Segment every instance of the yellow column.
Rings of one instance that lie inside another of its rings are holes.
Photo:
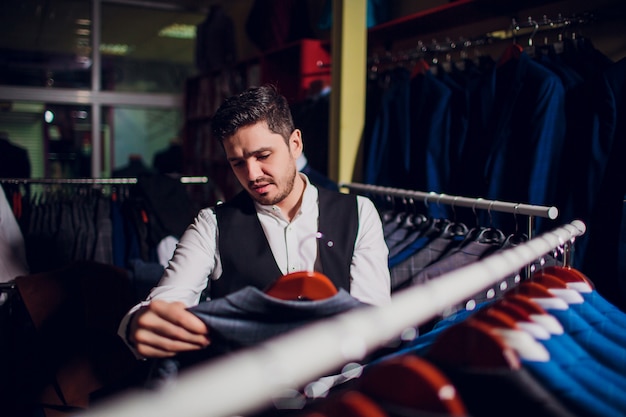
[[[366,18],[367,0],[333,0],[332,55],[332,85],[330,113],[329,175],[333,179],[340,182],[351,182],[359,179],[352,178],[359,151],[365,116],[366,70],[367,33]]]

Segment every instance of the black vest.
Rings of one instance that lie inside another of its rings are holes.
[[[219,236],[219,249],[223,273],[219,279],[210,281],[210,295],[212,299],[222,297],[249,285],[264,290],[283,274],[276,263],[260,223],[251,197],[244,190],[228,202],[215,207]],[[350,289],[350,268],[358,227],[358,209],[355,195],[345,194],[319,188],[319,208],[318,229],[324,236],[324,242],[333,241],[332,248],[318,241],[318,252],[324,274],[330,278],[337,288]]]

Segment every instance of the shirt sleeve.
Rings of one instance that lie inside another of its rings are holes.
[[[218,232],[216,219],[212,209],[203,209],[180,238],[173,255],[158,285],[152,289],[146,300],[132,307],[121,321],[118,330],[118,334],[137,356],[137,353],[127,340],[127,328],[131,315],[144,305],[155,299],[170,301],[180,301],[191,307],[199,303],[202,291],[206,288],[209,277],[218,277],[221,273],[221,267],[218,263],[219,255],[217,245]]]
[[[388,248],[384,239],[382,224],[379,214],[371,200],[362,196],[357,196],[359,220],[359,225],[351,267],[351,295],[361,301],[373,305],[384,305],[389,303],[391,299],[391,293],[390,274],[388,266]]]
[[[217,222],[212,209],[203,209],[198,215],[182,236],[166,269],[157,287],[153,288],[149,295],[147,300],[158,299],[169,301],[181,301],[189,307],[198,304],[202,291],[206,288],[209,277],[218,275],[216,269],[219,257],[217,245]]]

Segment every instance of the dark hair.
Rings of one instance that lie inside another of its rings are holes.
[[[274,85],[264,85],[259,87],[251,87],[239,94],[227,98],[218,109],[211,120],[212,136],[221,142],[235,134],[239,128],[265,121],[271,131],[284,137],[286,143],[295,128],[289,105],[286,98],[280,94]]]

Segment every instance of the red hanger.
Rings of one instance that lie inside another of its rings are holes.
[[[503,65],[512,60],[518,60],[524,51],[523,47],[517,43],[513,43],[506,48],[500,57],[496,65],[498,67]]]
[[[420,58],[415,64],[412,69],[411,74],[411,78],[421,74],[422,75],[429,71],[430,71],[430,67],[426,60],[422,58]]]
[[[362,393],[354,390],[344,392],[337,398],[329,401],[329,403],[324,405],[323,417],[388,417],[387,413],[377,404],[373,400]]]
[[[268,288],[264,291],[267,295],[284,300],[308,300],[312,301],[325,299],[337,294],[338,290],[329,278],[325,275],[316,271],[297,271],[281,276]]]
[[[532,322],[532,318],[530,317],[530,313],[523,307],[507,300],[505,298],[501,298],[488,307],[489,309],[493,309],[497,311],[501,311],[512,318],[519,323],[521,321]]]
[[[547,273],[543,271],[539,271],[534,275],[532,276],[531,281],[539,284],[549,289],[552,288],[556,288],[567,289],[567,283],[558,277],[554,275]]]
[[[503,368],[512,370],[521,369],[520,360],[515,350],[511,347],[497,334],[493,331],[495,327],[475,318],[469,317],[463,321],[448,328],[438,336],[428,352],[427,357],[435,362],[455,367],[472,367],[484,369],[494,369]]]
[[[451,416],[467,416],[467,411],[465,405],[452,384],[444,374],[432,364],[426,360],[414,355],[403,355],[379,363],[369,368],[358,381],[357,389],[371,398],[414,410],[435,413],[441,413]]]
[[[510,303],[515,305],[525,310],[528,315],[546,315],[548,314],[546,310],[530,298],[525,295],[520,294],[512,292],[507,292],[502,300],[502,303]]]
[[[555,296],[549,292],[548,288],[542,285],[537,282],[529,281],[524,281],[519,284],[514,288],[509,291],[519,294],[525,295],[531,298],[555,298]]]
[[[473,317],[489,325],[500,328],[519,329],[515,319],[507,313],[503,311],[497,309],[491,308],[485,308],[476,312]]]
[[[529,315],[532,321],[540,324],[551,334],[561,334],[565,331],[558,319],[546,311],[537,301],[526,295],[510,292],[506,292],[503,301],[514,304],[524,309]]]
[[[593,283],[588,277],[578,270],[574,268],[570,267],[562,266],[548,266],[543,268],[540,272],[544,272],[556,276],[564,281],[568,283],[573,283],[578,282],[587,283],[592,289],[595,288]]]

